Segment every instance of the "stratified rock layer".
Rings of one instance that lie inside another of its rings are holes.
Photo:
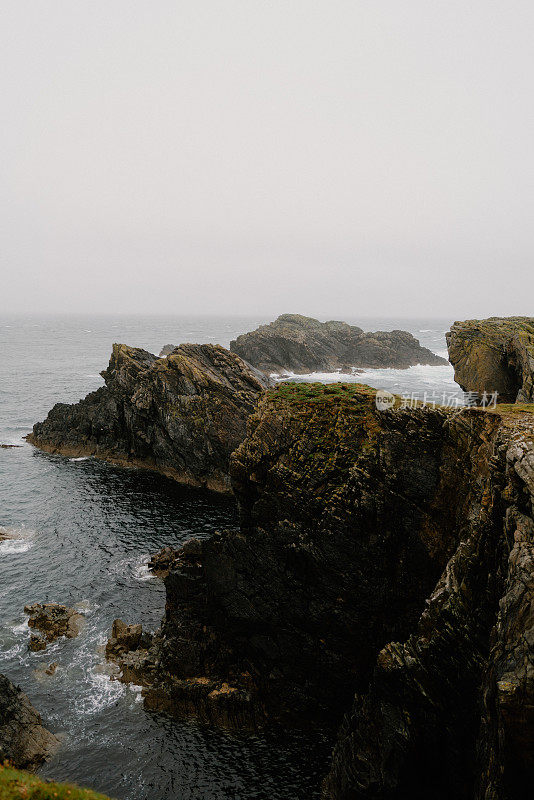
[[[449,359],[455,370],[455,381],[466,391],[473,392],[480,395],[498,393],[499,402],[534,402],[534,317],[515,317],[505,318],[493,317],[485,320],[470,320],[454,323],[446,336],[449,353]]]
[[[33,769],[43,762],[52,751],[56,749],[59,743],[57,738],[43,727],[41,718],[21,689],[15,686],[4,676],[0,674],[0,764],[6,760],[18,768]]]
[[[152,468],[183,483],[229,492],[228,464],[230,455],[245,437],[247,419],[268,382],[251,369],[237,356],[219,346],[186,344],[174,349],[167,358],[159,358],[141,349],[115,343],[108,368],[102,372],[106,385],[74,405],[58,404],[50,411],[46,420],[36,424],[28,440],[42,449],[71,456],[89,454],[121,465]]]
[[[271,323],[239,337],[230,343],[230,349],[249,363],[267,373],[293,372],[299,374],[321,371],[331,372],[339,369],[349,371],[351,367],[375,368],[386,367],[406,368],[418,364],[441,365],[447,361],[419,345],[419,341],[408,332],[400,330],[365,333],[361,328],[337,321],[320,322],[316,319],[294,314],[283,314]]]

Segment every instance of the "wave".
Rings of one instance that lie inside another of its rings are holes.
[[[81,462],[86,461],[91,459],[91,457],[90,456],[87,456],[83,457],[77,457],[69,458],[68,461],[71,462]]]

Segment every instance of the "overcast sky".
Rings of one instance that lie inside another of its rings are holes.
[[[121,0],[2,0],[0,24],[2,103],[0,192],[2,273],[0,311],[69,311],[273,314],[290,311],[327,316],[411,315],[465,317],[534,312],[534,2],[528,0]]]

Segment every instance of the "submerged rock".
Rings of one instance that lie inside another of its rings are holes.
[[[102,374],[107,384],[74,405],[56,404],[44,422],[36,424],[27,440],[45,450],[70,456],[93,455],[119,465],[150,468],[184,483],[224,492],[230,491],[228,471],[229,456],[245,436],[247,418],[269,382],[246,365],[239,357],[216,345],[183,344],[165,358],[159,358],[141,349],[115,343],[108,368]]]
[[[321,322],[315,319],[295,314],[284,314],[268,325],[263,325],[254,331],[240,336],[230,344],[230,350],[257,368],[267,373],[281,373],[288,371],[300,374],[314,372],[350,371],[352,367],[376,368],[385,367],[405,368],[418,364],[440,365],[448,362],[424,347],[410,333],[400,330],[365,333],[361,328],[337,321]]]
[[[485,320],[470,320],[454,323],[446,336],[449,353],[449,359],[455,370],[455,379],[464,391],[477,393],[478,395],[498,393],[498,401],[504,403],[534,403],[534,317],[511,317],[507,318],[493,317]]]
[[[47,645],[61,637],[74,638],[79,635],[84,616],[74,609],[54,603],[34,604],[25,606],[24,610],[29,616],[28,624],[30,628],[39,632],[30,636],[29,649],[33,651],[38,651],[46,649]]]
[[[42,763],[59,745],[58,739],[44,727],[40,716],[31,704],[28,698],[19,687],[15,687],[5,676],[0,675],[0,763],[8,761],[15,766],[27,769],[34,769]]]

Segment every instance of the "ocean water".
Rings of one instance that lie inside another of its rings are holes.
[[[295,800],[318,797],[319,781],[327,769],[332,733],[325,731],[272,732],[260,735],[239,735],[143,711],[139,689],[108,680],[102,649],[115,617],[142,624],[151,631],[158,626],[164,610],[164,587],[146,568],[148,556],[160,548],[237,524],[233,500],[185,488],[150,472],[119,469],[93,459],[72,459],[40,453],[23,438],[57,401],[74,402],[103,384],[99,372],[107,366],[113,342],[125,342],[157,353],[165,343],[214,342],[227,346],[233,337],[270,320],[255,318],[104,317],[100,316],[27,317],[0,317],[0,443],[18,446],[0,450],[0,532],[9,537],[0,542],[0,670],[26,691],[47,726],[61,738],[61,748],[41,770],[43,777],[80,782],[120,800],[223,800]],[[37,654],[28,650],[29,631],[23,607],[29,603],[52,601],[77,606],[85,616],[84,628],[76,640],[61,640]],[[418,367],[407,370],[373,370],[341,380],[356,380],[399,393],[435,394],[458,392],[450,367]],[[436,353],[445,354],[444,334],[453,320],[348,320],[369,330],[405,328]],[[339,375],[315,375],[302,379],[339,380]],[[54,675],[48,676],[43,670],[52,662],[59,664]]]

